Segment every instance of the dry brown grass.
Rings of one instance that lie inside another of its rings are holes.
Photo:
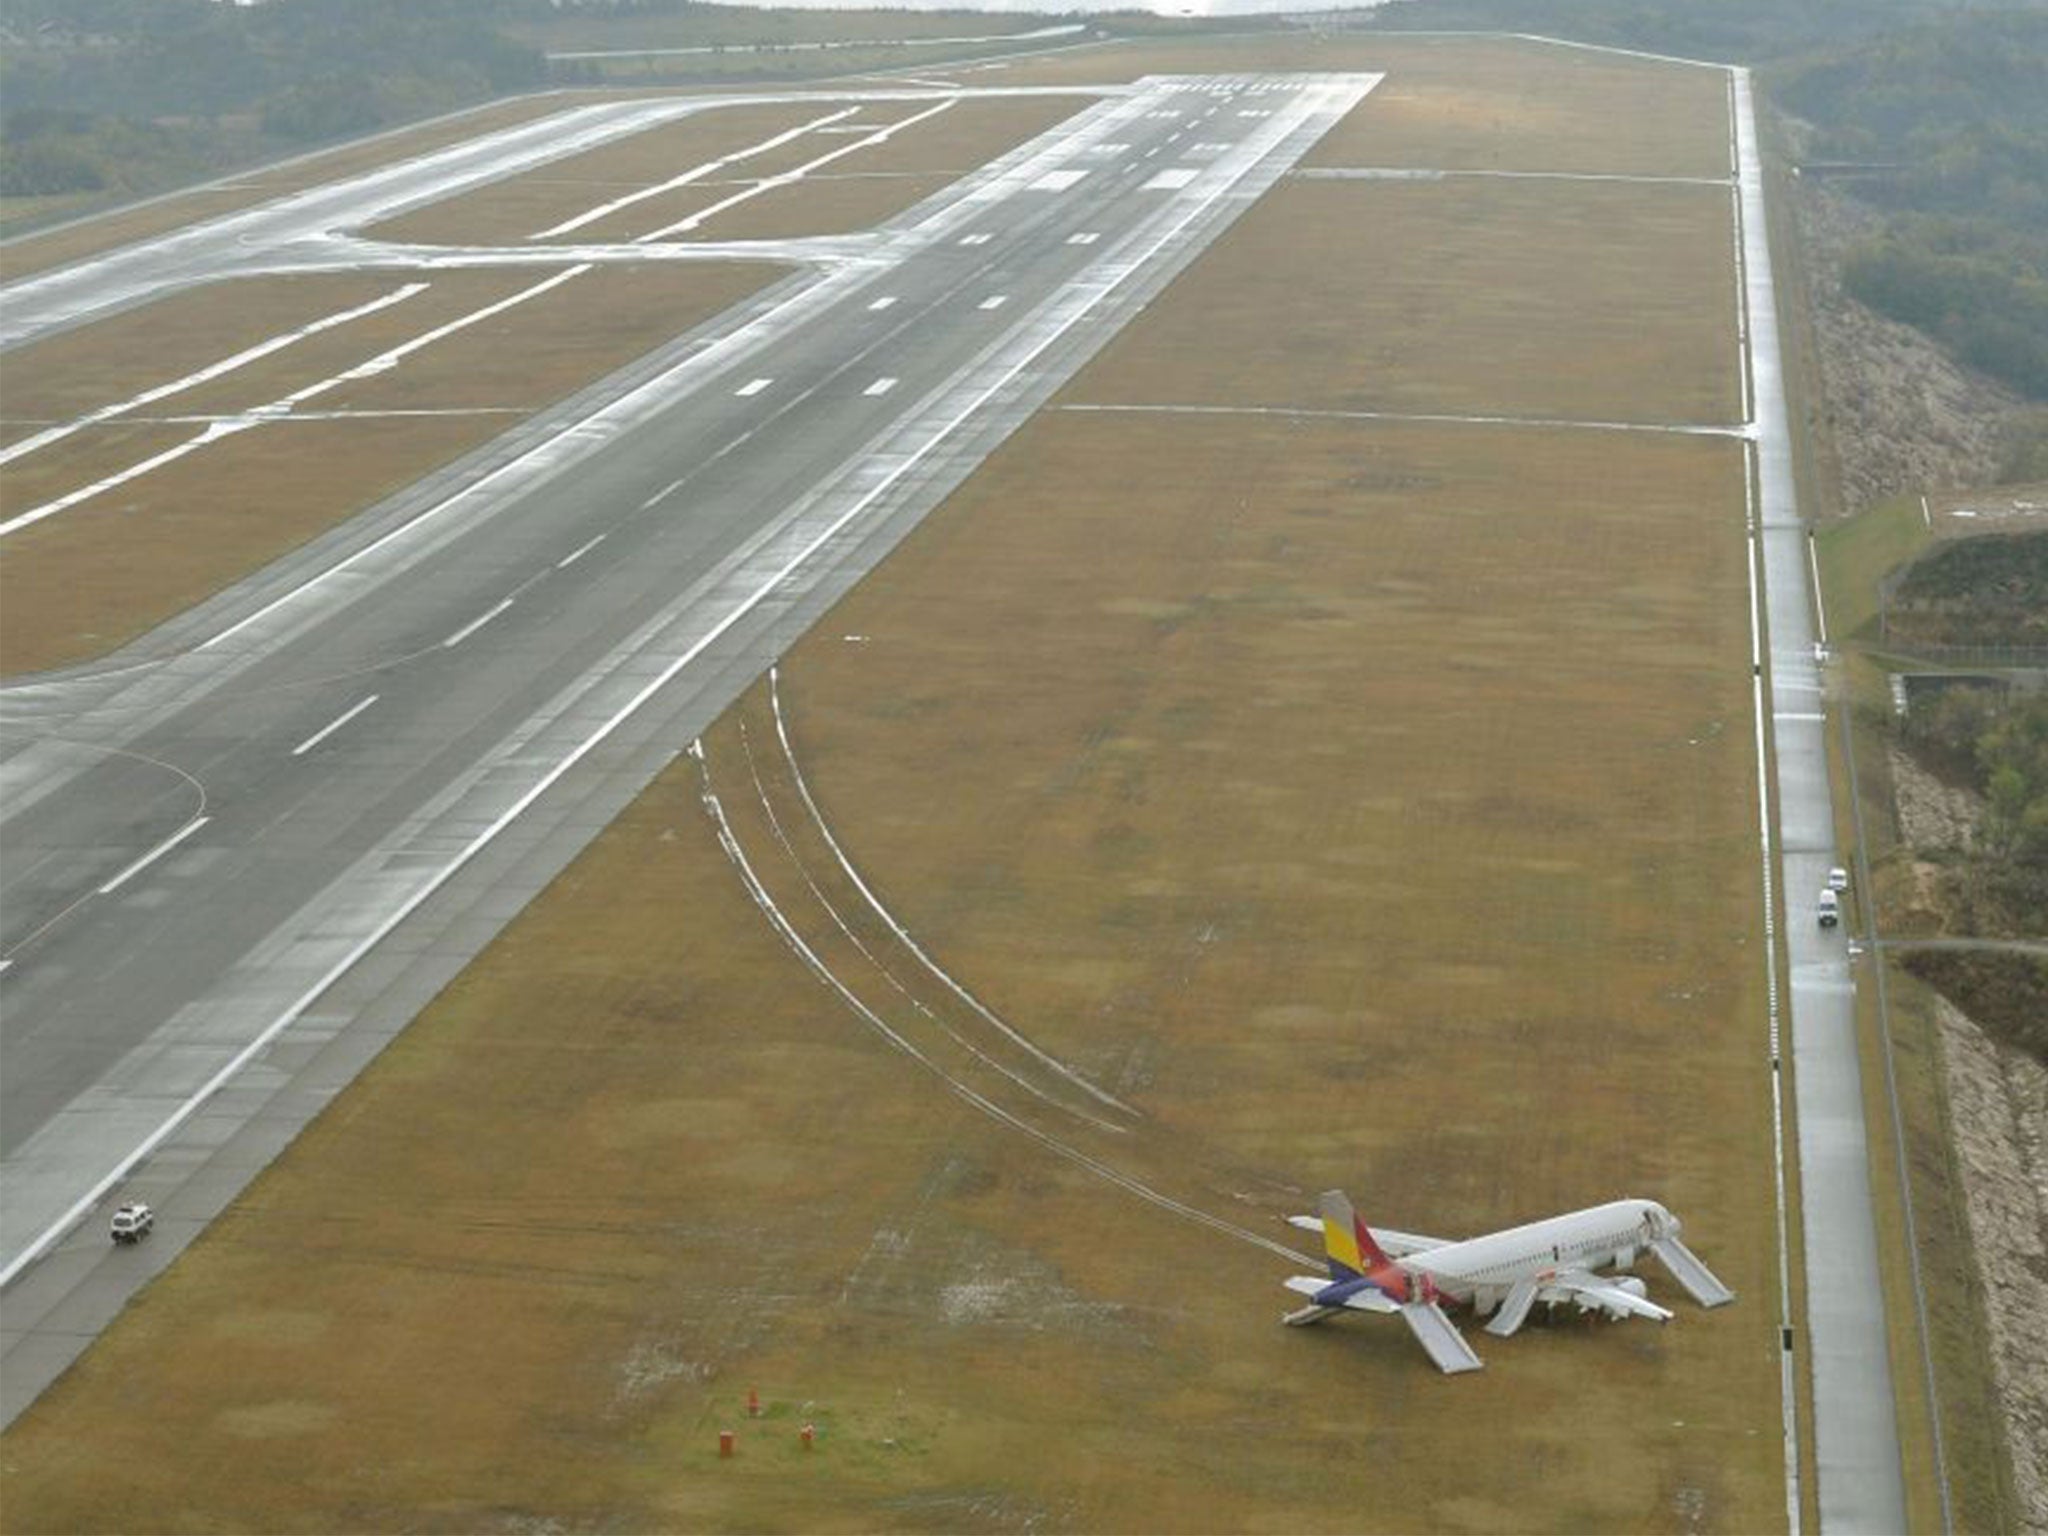
[[[803,810],[759,687],[588,849],[0,1443],[12,1521],[38,1528],[599,1527],[709,1529],[1760,1530],[1783,1520],[1740,449],[1725,440],[1405,423],[1052,411],[1017,435],[786,658],[782,684],[794,749],[838,838],[927,949],[1012,1021],[1143,1112],[1122,1136],[1082,1126],[948,1043],[943,1022],[1044,1087],[1045,1070],[994,1041],[857,906]],[[1275,1256],[1150,1205],[971,1108],[814,979],[746,897],[699,798],[703,774],[787,920],[876,1014],[994,1105],[1248,1231],[1340,1182],[1380,1221],[1457,1234],[1627,1192],[1668,1199],[1742,1302],[1665,1328],[1563,1324],[1482,1345],[1487,1374],[1446,1382],[1387,1320],[1287,1332]],[[1067,401],[1167,397],[1193,310],[1260,404],[1297,404],[1322,321],[1303,307],[1216,306],[1218,247],[1069,389]],[[1588,362],[1553,357],[1565,413]],[[834,922],[836,909],[908,993],[889,983]],[[718,1428],[743,1431],[738,1460],[715,1458]],[[1562,259],[1539,267],[1566,294],[1577,280]],[[1726,292],[1692,294],[1725,327]]]
[[[478,414],[266,425],[231,437],[8,537],[0,575],[0,673],[36,671],[91,658],[132,639],[345,518],[502,432],[517,412],[538,410],[771,282],[779,270],[758,264],[595,269],[473,328],[426,347],[387,372],[337,388],[309,403],[308,409],[372,411],[456,409]],[[210,385],[163,401],[155,410],[234,412],[272,400],[543,278],[542,271],[439,273],[427,293],[273,356]],[[87,430],[0,470],[5,509],[19,513],[194,436],[200,428],[114,425]],[[228,316],[237,312],[234,287],[181,300],[170,318],[143,311],[45,345],[72,350],[43,377],[50,402],[117,399],[134,388],[114,367],[132,338],[164,334],[180,341],[205,323],[204,296]],[[311,286],[294,294],[308,315],[343,306],[327,289]]]
[[[1144,317],[1145,348],[1123,348],[1091,373],[1075,397],[1108,402],[1285,405],[1306,408],[1520,416],[1660,423],[1727,423],[1740,413],[1727,195],[1720,189],[1595,183],[1468,180],[1429,182],[1293,180],[1279,186],[1225,235],[1175,292],[1181,301]],[[1287,350],[1264,348],[1253,359],[1215,347],[1216,329],[1244,324],[1261,315],[1290,338]]]
[[[867,1030],[793,961],[737,889],[682,764],[591,850],[8,1439],[11,1497],[39,1523],[101,1529],[135,1522],[469,1526],[502,1512],[664,1527],[1006,1527],[1033,1513],[1078,1528],[1681,1528],[1758,1529],[1778,1509],[1764,1105],[1751,890],[1738,483],[1727,445],[1355,425],[1117,423],[1065,414],[1021,437],[800,648],[785,672],[795,741],[838,834],[926,946],[1013,1019],[1145,1110],[1132,1136],[1072,1141],[1254,1229],[1324,1182],[1347,1182],[1385,1220],[1461,1231],[1633,1189],[1671,1199],[1746,1302],[1663,1329],[1557,1327],[1486,1347],[1488,1377],[1443,1383],[1395,1329],[1283,1333],[1274,1259],[1132,1200],[973,1114]],[[830,931],[768,827],[746,757],[774,750],[758,696],[710,739],[712,780],[764,876],[821,946]],[[118,1489],[59,1452],[82,1437],[135,1470]],[[850,982],[907,1029],[917,1017],[842,950]],[[1478,1413],[1488,1421],[1486,1457],[1449,1456]],[[738,1403],[754,1383],[777,1415],[750,1429]],[[85,1436],[106,1393],[126,1393],[121,1422]],[[747,1431],[739,1463],[714,1460],[715,1430]],[[803,1418],[826,1431],[807,1463],[792,1442]]]
[[[982,78],[1006,84],[1056,85],[1133,79],[1150,74],[1284,70],[1383,72],[1387,77],[1362,107],[1309,152],[1306,164],[1724,177],[1730,174],[1725,74],[1721,70],[1666,64],[1581,49],[1508,39],[1440,38],[1398,35],[1317,37],[1296,35],[1150,40],[1015,63]]]

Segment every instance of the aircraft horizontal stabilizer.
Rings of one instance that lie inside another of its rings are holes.
[[[1710,1308],[1726,1304],[1734,1300],[1734,1295],[1677,1237],[1663,1237],[1651,1241],[1650,1249],[1678,1282],[1701,1306]]]
[[[1434,1302],[1418,1301],[1401,1306],[1398,1310],[1412,1333],[1442,1372],[1453,1374],[1482,1369],[1484,1364],[1451,1321]]]
[[[1399,1310],[1399,1304],[1377,1290],[1367,1287],[1361,1287],[1333,1302],[1320,1303],[1329,1311],[1343,1308],[1380,1313],[1389,1313]],[[1333,1288],[1330,1279],[1306,1276],[1292,1276],[1283,1283],[1291,1290],[1312,1298]]]

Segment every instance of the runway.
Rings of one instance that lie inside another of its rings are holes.
[[[9,875],[0,929],[0,1283],[6,1284],[0,1413],[9,1420],[504,923],[757,675],[1375,83],[1378,76],[1153,77],[1114,94],[870,236],[746,246],[811,265],[759,297],[209,603],[101,667],[0,691],[0,774]],[[548,158],[554,145],[631,131],[696,106],[675,101],[585,108],[502,134],[165,238],[7,289],[9,345],[217,273],[377,265],[402,269],[422,253],[357,241],[352,227]],[[159,1207],[159,1236],[140,1253],[113,1250],[88,1215],[105,1199],[138,1197]],[[667,259],[647,244],[590,259]],[[433,252],[432,261],[496,260],[495,253]],[[675,259],[731,254],[706,241]]]

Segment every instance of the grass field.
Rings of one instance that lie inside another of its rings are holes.
[[[1740,445],[1719,437],[1313,416],[1306,407],[1725,418],[1734,351],[1725,200],[1684,188],[1515,188],[1294,182],[1197,263],[857,589],[574,863],[2,1439],[10,1523],[38,1529],[396,1528],[1766,1530],[1784,1520]],[[1560,1322],[1480,1344],[1487,1372],[1448,1381],[1386,1320],[1284,1331],[1280,1217],[1336,1183],[1384,1223],[1454,1236],[1628,1193],[1666,1200],[1741,1302],[1659,1328]],[[1524,111],[1545,133],[1411,109],[1400,132],[1420,164],[1435,120],[1448,163],[1492,139],[1590,164],[1601,136],[1675,145],[1662,169],[1711,163],[1727,135],[1673,70],[1544,78],[1565,54],[1525,48]],[[1618,240],[1635,255],[1633,329],[1582,324]],[[1526,245],[1512,274],[1457,226],[1491,220]],[[1360,364],[1405,305],[1442,317]],[[919,949],[868,906],[835,844]],[[1170,46],[1130,67],[1199,68]],[[1474,71],[1508,69],[1499,45],[1475,45]],[[1364,136],[1377,95],[1338,134]],[[1457,55],[1429,53],[1442,92]],[[1477,301],[1496,279],[1522,302]]]

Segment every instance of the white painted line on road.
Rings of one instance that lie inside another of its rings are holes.
[[[376,702],[380,696],[374,693],[356,704],[294,748],[291,755],[298,756],[307,752],[346,725]]]
[[[1045,173],[1028,185],[1027,190],[1060,192],[1070,189],[1087,175],[1086,170],[1072,169],[1061,169]]]
[[[1142,185],[1141,190],[1180,190],[1194,181],[1199,171],[1187,168],[1175,168],[1158,172]]]
[[[1814,532],[1809,527],[1807,542],[1808,563],[1817,625],[1817,639],[1823,647],[1828,641],[1826,614],[1817,562]]]
[[[896,295],[885,295],[874,300],[867,306],[870,311],[880,311],[891,307],[899,301]]]
[[[1773,711],[1773,719],[1778,720],[1808,722],[1824,722],[1826,716],[1819,712]]]
[[[770,377],[757,377],[734,391],[735,395],[739,397],[750,397],[758,394],[770,386],[773,381]]]
[[[98,893],[102,895],[110,894],[174,849],[210,822],[210,817],[201,815],[98,888]]]
[[[989,297],[981,301],[977,306],[978,310],[989,311],[1002,307],[1007,301],[1007,295],[998,294]]]
[[[1067,243],[1071,245],[1083,246],[1095,243],[1100,239],[1100,231],[1084,231],[1075,233],[1069,237]]]
[[[987,244],[993,239],[993,234],[986,232],[978,232],[962,236],[958,243],[963,246],[979,246]]]
[[[880,377],[867,386],[862,393],[866,396],[874,397],[886,394],[895,387],[898,382],[897,377]]]
[[[502,600],[477,618],[471,621],[446,638],[442,643],[443,648],[451,648],[459,644],[512,606],[513,600],[509,597]]]
[[[574,563],[604,540],[608,536],[602,533],[595,536],[556,562],[556,569],[563,569]]]

